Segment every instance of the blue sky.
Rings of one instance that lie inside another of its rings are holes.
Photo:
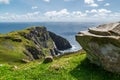
[[[0,21],[3,22],[36,22],[51,21],[55,22],[58,21],[62,22],[66,21],[75,22],[89,22],[110,21],[108,22],[115,21],[120,21],[120,5],[119,7],[120,0],[0,0]]]

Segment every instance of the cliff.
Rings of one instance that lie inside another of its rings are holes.
[[[60,43],[63,51],[64,50],[67,48],[65,47],[69,48],[71,47],[70,43],[65,39],[61,37],[60,38],[55,35],[51,36],[49,36],[53,33],[52,32],[48,32],[46,28],[44,27],[32,27],[24,30],[11,32],[6,34],[0,34],[0,62],[4,61],[5,62],[9,61],[10,60],[11,62],[26,61],[32,61],[36,59],[45,58],[43,57],[51,55],[54,56],[58,54],[60,54],[59,49],[61,50],[57,44],[56,46],[56,42],[54,39],[58,39],[59,40],[58,43],[57,41],[58,45],[60,40]],[[64,43],[66,43],[66,45],[62,44]],[[63,43],[62,42],[63,40]]]
[[[70,41],[68,41],[64,38],[60,36],[55,34],[55,33],[49,31],[49,34],[53,41],[54,41],[57,48],[57,49],[62,50],[68,49],[73,47],[71,45],[69,42]]]

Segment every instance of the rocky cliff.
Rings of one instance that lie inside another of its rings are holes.
[[[55,33],[49,31],[49,34],[53,41],[54,41],[57,48],[57,49],[62,50],[68,49],[72,47],[70,43],[68,42],[70,41],[68,41],[64,38],[60,36],[55,34]]]
[[[36,59],[43,58],[50,55],[54,56],[61,53],[58,51],[61,50],[61,49],[58,44],[61,44],[62,50],[64,50],[71,47],[70,43],[65,39],[59,36],[59,37],[55,34],[51,32],[48,32],[46,28],[45,27],[41,27],[37,26],[39,27],[33,27],[23,30],[19,31],[11,32],[7,34],[0,34],[0,60],[5,60],[3,61],[7,60],[6,61],[10,59],[10,60],[17,61],[23,60],[24,61],[30,60],[31,61]],[[55,35],[52,35],[53,34]],[[57,39],[59,40],[56,40]]]
[[[120,24],[118,21],[117,23],[113,23],[101,25],[97,26],[99,27],[94,28],[90,28],[86,31],[79,32],[76,36],[76,39],[87,53],[87,56],[88,58],[91,62],[103,67],[106,70],[113,72],[120,72]]]

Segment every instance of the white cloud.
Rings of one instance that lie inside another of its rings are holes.
[[[39,14],[41,12],[37,11],[32,13],[28,13],[25,15],[30,16],[34,16]]]
[[[86,10],[86,13],[95,13],[99,12],[95,9],[91,9],[93,10],[88,11],[90,10]]]
[[[89,6],[94,7],[98,7],[98,4],[92,3],[94,4],[90,4]]]
[[[48,17],[53,18],[60,17],[58,18],[65,17],[80,17],[87,16],[87,14],[85,13],[80,12],[82,11],[76,11],[70,12],[66,9],[63,9],[59,11],[49,11],[44,14],[44,15]]]
[[[9,21],[14,20],[19,20],[17,21],[21,20],[25,20],[23,21],[29,20],[33,20],[34,18],[34,20],[38,18],[40,16],[40,12],[38,11],[35,12],[23,14],[21,14],[17,15],[19,14],[7,13],[0,15],[0,20],[11,20]]]
[[[103,13],[111,13],[111,10],[103,9],[98,9],[98,12]]]
[[[44,0],[42,1],[49,2],[50,2],[50,0]]]
[[[110,4],[111,3],[107,3],[103,6],[109,6]]]
[[[84,12],[77,10],[79,11],[70,11],[66,9],[64,9],[57,11],[48,11],[41,14],[39,11],[22,14],[18,14],[10,13],[7,12],[3,14],[0,14],[0,21],[28,21],[26,22],[31,21],[84,21],[82,22],[87,21],[103,21],[107,20],[110,21],[114,20],[112,21],[120,20],[119,18],[120,16],[120,12],[113,12],[107,9],[101,8],[103,9],[97,9],[87,10]]]
[[[66,16],[70,14],[67,9],[63,9],[59,11],[49,11],[44,14],[45,16],[52,17],[57,17]]]
[[[87,16],[87,14],[85,13],[80,12],[82,11],[73,11],[72,13],[73,17],[80,17]]]
[[[67,2],[67,1],[71,1],[69,0],[63,0]]]
[[[105,1],[103,0],[96,0],[99,1]]]
[[[95,17],[101,18],[102,16],[104,18],[110,15],[111,13],[112,15],[112,11],[105,9],[94,9],[90,10],[86,10],[86,12],[87,14],[92,16]]]
[[[10,0],[0,0],[0,3],[3,4],[9,4],[10,2]]]
[[[87,4],[89,6],[94,7],[98,7],[99,5],[94,2],[96,1],[92,0],[84,0],[85,4]]]
[[[32,9],[37,9],[39,7],[35,6],[32,6],[31,10]]]
[[[99,13],[97,14],[102,13],[111,13],[112,11],[111,10],[103,9],[94,9],[90,10],[86,10],[86,13]]]
[[[94,0],[85,0],[83,1],[87,4],[93,4],[94,2]]]

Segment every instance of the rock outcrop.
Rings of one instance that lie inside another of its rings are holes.
[[[21,58],[22,62],[24,60],[34,61],[32,60],[43,58],[43,59],[47,56],[54,56],[62,53],[58,50],[63,50],[67,49],[70,44],[67,40],[51,32],[47,31],[48,30],[44,27],[39,27],[39,26],[37,27],[32,27],[24,30],[11,32],[7,34],[0,34],[0,45],[1,45],[0,49],[4,49],[2,50],[0,50],[0,55],[7,55],[12,59],[16,61],[16,60],[20,60]],[[2,58],[1,56],[0,58]]]
[[[76,35],[76,39],[80,44],[85,51],[87,52],[87,56],[89,60],[93,63],[98,64],[96,65],[101,66],[106,70],[113,72],[120,72],[120,22],[116,22],[118,23],[113,23],[101,25],[97,26],[99,27],[93,28],[89,28],[88,31],[84,31],[80,32]]]
[[[49,34],[53,41],[54,41],[57,48],[57,49],[62,50],[68,49],[72,47],[70,43],[68,42],[70,41],[68,41],[64,38],[60,36],[55,34],[55,33],[49,31]]]
[[[32,41],[32,43],[33,41],[35,45],[34,47],[28,46],[26,47],[27,51],[31,53],[34,59],[38,59],[42,56],[44,57],[47,55],[45,54],[43,49],[46,49],[46,53],[49,54],[50,52],[50,55],[54,56],[60,54],[60,51],[58,50],[64,50],[72,47],[68,47],[71,46],[69,42],[64,38],[55,34],[55,33],[48,31],[47,30],[45,27],[34,27],[32,28],[27,29],[29,30],[29,33],[27,34],[21,35],[23,36],[27,39]]]

